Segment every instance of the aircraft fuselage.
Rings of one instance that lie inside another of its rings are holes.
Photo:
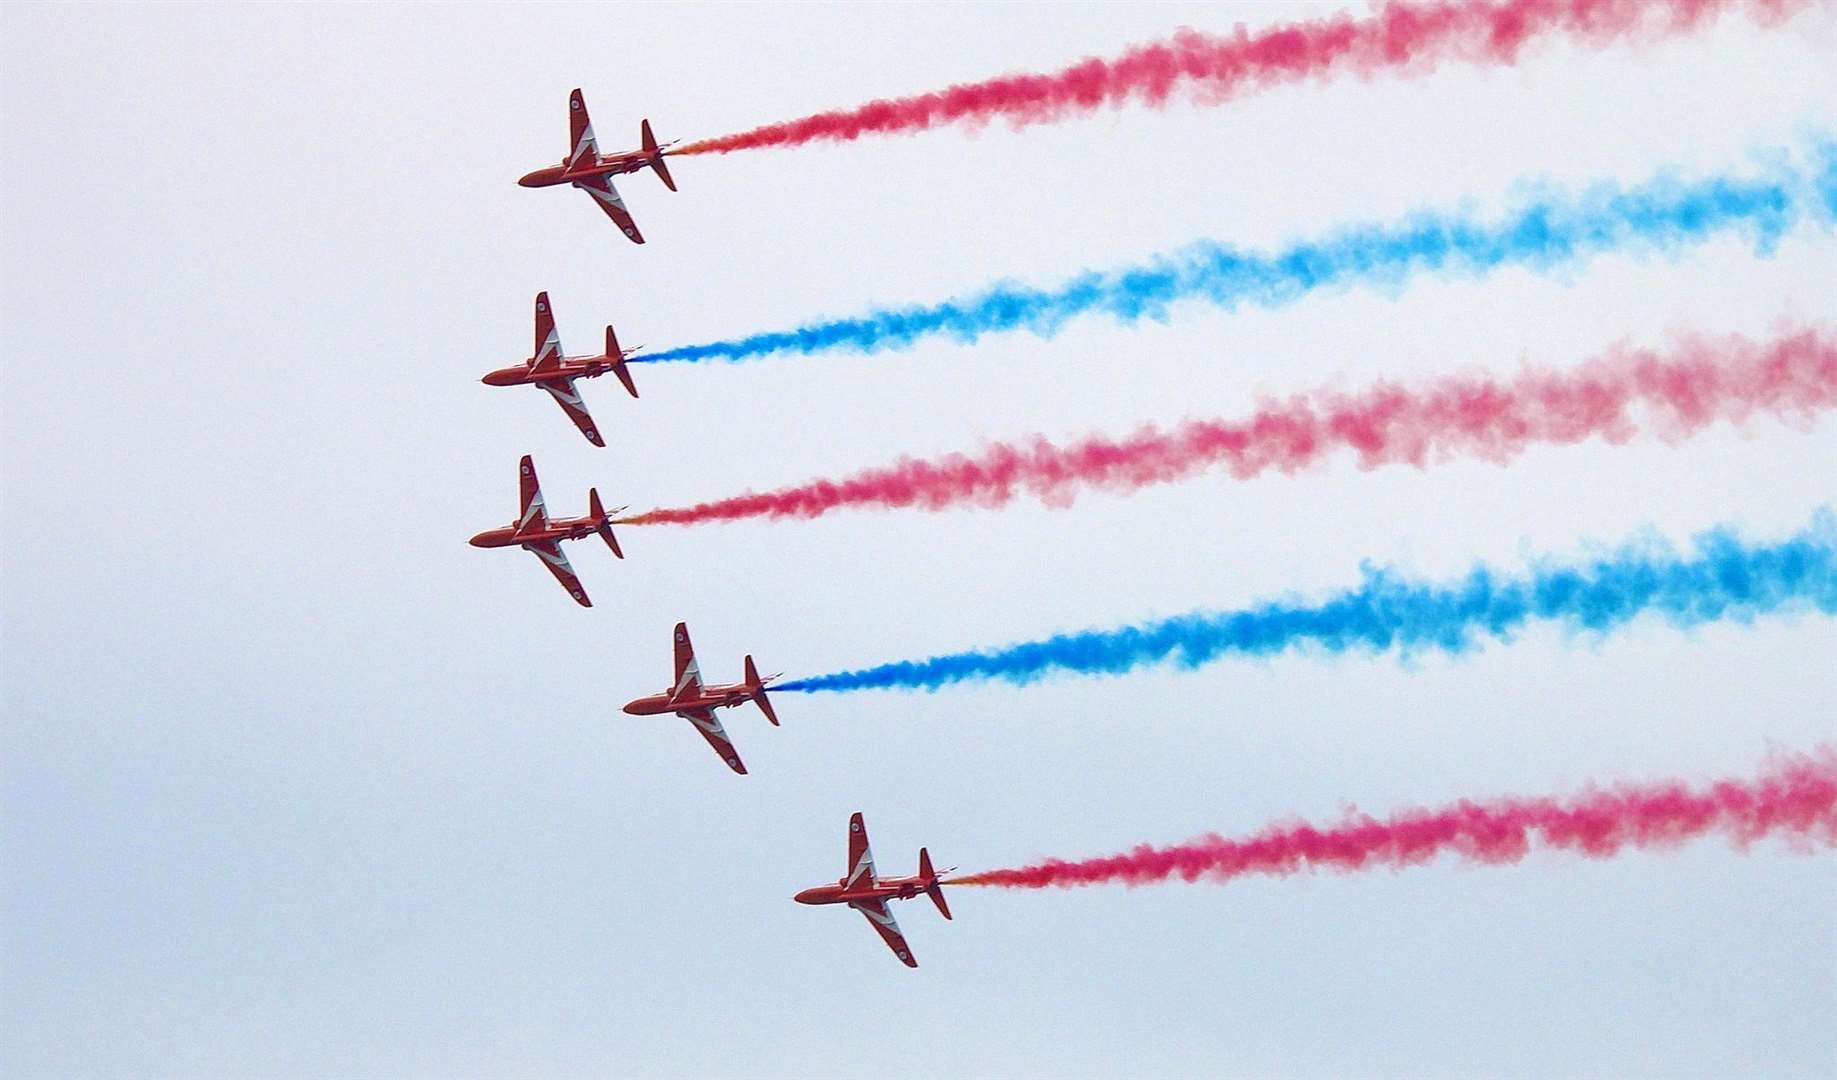
[[[533,171],[519,179],[518,184],[529,189],[570,184],[580,179],[598,176],[634,173],[652,165],[650,158],[641,151],[631,151],[625,153],[600,157],[595,163],[575,165],[572,169],[565,163]]]
[[[795,902],[812,905],[845,904],[891,899],[910,899],[923,893],[927,883],[924,879],[915,876],[904,878],[884,878],[872,885],[847,886],[841,881],[804,890],[794,895]]]
[[[635,699],[624,706],[623,711],[632,715],[667,715],[698,709],[711,709],[733,707],[747,703],[753,699],[753,691],[743,684],[705,686],[701,694],[691,697],[673,698],[668,691]]]
[[[597,530],[597,523],[592,518],[576,518],[572,519],[552,519],[546,528],[519,532],[514,526],[505,526],[480,532],[468,541],[473,546],[483,548],[497,548],[522,546],[534,543],[578,539],[594,534]]]
[[[602,357],[568,357],[561,360],[558,365],[540,373],[532,372],[528,364],[524,364],[493,370],[482,378],[483,383],[494,386],[507,386],[556,381],[574,378],[593,378],[612,370],[612,365]]]

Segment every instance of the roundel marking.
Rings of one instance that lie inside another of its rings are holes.
[[[571,590],[571,594],[574,598],[579,599],[582,597],[582,592],[579,590]]]
[[[684,635],[679,631],[675,636],[676,641],[680,642],[684,640]]]
[[[537,310],[540,312],[546,312],[548,309],[546,303],[539,303],[537,306]]]
[[[520,470],[523,475],[528,475],[530,471],[529,466],[523,465]]]
[[[570,105],[571,110],[579,111],[581,104],[579,98],[571,98]]]
[[[737,758],[730,757],[726,759],[728,764],[732,767],[738,767],[738,762]]]
[[[850,827],[851,832],[860,832],[860,826],[859,822],[851,822]]]
[[[903,961],[909,959],[909,956],[907,952],[901,949],[898,954],[899,958]]]
[[[634,230],[630,228],[624,228],[623,230],[628,237],[633,236],[634,234]]]

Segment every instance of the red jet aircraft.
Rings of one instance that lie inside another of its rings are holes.
[[[628,702],[623,711],[633,715],[659,715],[672,713],[690,721],[732,770],[743,775],[748,772],[714,713],[715,709],[755,702],[774,727],[780,724],[766,694],[767,685],[780,676],[775,674],[761,679],[750,654],[744,658],[744,681],[736,684],[704,686],[685,624],[679,622],[674,628],[674,683],[673,688]]]
[[[952,917],[941,891],[941,876],[954,870],[934,871],[926,848],[920,848],[917,874],[911,878],[877,878],[862,814],[856,811],[849,821],[848,873],[835,884],[807,889],[796,894],[794,900],[803,904],[820,905],[844,903],[861,912],[899,959],[910,968],[918,966],[886,902],[891,899],[909,899],[922,893],[930,897],[947,920]]]
[[[616,375],[633,398],[639,396],[625,360],[639,349],[620,350],[612,325],[607,325],[605,353],[595,356],[567,357],[563,356],[547,292],[540,292],[535,299],[534,352],[523,364],[494,370],[483,377],[484,384],[495,386],[534,384],[548,392],[591,443],[602,447],[604,443],[574,383],[577,378],[593,378],[610,371]]]
[[[523,455],[520,464],[520,509],[518,519],[508,526],[480,532],[468,541],[475,547],[488,548],[519,546],[536,554],[577,603],[584,607],[592,607],[591,602],[560,548],[560,541],[578,539],[597,532],[619,559],[624,558],[610,527],[612,516],[625,508],[619,507],[609,512],[602,505],[596,489],[589,488],[589,515],[580,518],[551,520],[547,515],[537,476],[530,455]]]
[[[676,187],[664,162],[667,147],[675,143],[658,145],[647,120],[641,121],[641,149],[603,156],[599,152],[581,90],[577,88],[571,92],[569,105],[571,129],[570,152],[561,164],[534,171],[519,179],[520,186],[535,188],[567,184],[586,190],[632,242],[640,244],[644,241],[611,180],[612,176],[651,168],[671,191]]]

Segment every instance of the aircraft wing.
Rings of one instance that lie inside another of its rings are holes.
[[[720,757],[737,773],[744,775],[747,771],[722,726],[711,709],[694,709],[677,714],[690,721]]]
[[[884,900],[851,901],[850,906],[861,912],[895,954],[906,966],[914,968],[918,966],[896,922]]]
[[[700,694],[702,689],[701,674],[685,624],[680,622],[674,627],[673,640],[673,687],[671,694],[673,699]]]
[[[577,603],[584,607],[592,607],[591,602],[557,542],[548,541],[526,544],[525,548],[535,554],[556,578]]]
[[[605,446],[572,378],[542,382],[538,384],[553,397],[590,443],[596,446]]]
[[[574,185],[587,191],[632,242],[641,244],[645,242],[608,175],[597,175],[574,180]]]
[[[548,522],[545,505],[531,455],[525,455],[521,459],[519,473],[520,486],[519,515],[516,530],[520,532],[545,528]]]
[[[535,339],[529,367],[532,373],[539,375],[558,367],[563,356],[547,292],[538,293],[535,302],[534,333]]]
[[[842,880],[845,887],[876,884],[878,880],[862,813],[856,812],[851,817],[849,824],[849,847],[847,876]]]

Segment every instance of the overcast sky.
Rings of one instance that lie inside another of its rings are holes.
[[[9,6],[0,18],[4,68],[4,465],[1,1072],[10,1075],[1424,1075],[1829,1074],[1837,1001],[1837,860],[1775,843],[1521,863],[1075,892],[956,891],[951,924],[921,903],[895,907],[921,968],[905,970],[853,912],[793,905],[790,894],[842,874],[848,813],[865,812],[882,873],[911,873],[919,845],[969,871],[1336,814],[1628,779],[1738,775],[1837,735],[1837,634],[1811,615],[1680,631],[1650,620],[1601,641],[1545,627],[1459,658],[1305,654],[1119,677],[779,699],[779,730],[748,709],[723,715],[752,775],[732,776],[682,721],[618,711],[669,681],[670,624],[687,619],[709,678],[738,678],[742,654],[797,675],[1355,584],[1364,559],[1436,577],[1650,532],[1679,542],[1721,521],[1771,540],[1837,497],[1837,426],[1760,421],[1688,440],[1537,449],[1517,461],[1198,480],[1059,508],[834,514],[819,521],[626,530],[622,563],[594,541],[568,551],[596,607],[577,609],[529,555],[464,544],[515,514],[517,456],[534,454],[552,513],[583,513],[587,486],[638,508],[717,496],[1035,432],[1062,437],[1249,410],[1261,396],[1459,370],[1571,365],[1618,341],[1663,347],[1679,330],[1754,334],[1837,316],[1837,236],[1807,227],[1765,253],[1732,234],[1676,253],[1322,293],[1279,309],[1223,312],[1192,302],[1135,328],[1084,317],[1050,341],[1019,333],[887,353],[638,368],[639,402],[605,378],[582,386],[609,445],[590,447],[539,390],[482,387],[481,374],[529,355],[531,296],[549,290],[568,352],[593,352],[608,320],[627,344],[680,345],[957,293],[1001,278],[1046,284],[1208,238],[1262,248],[1426,206],[1504,209],[1531,186],[1744,170],[1837,124],[1837,20],[1824,8],[1767,31],[1738,19],[1668,43],[1594,51],[1540,43],[1516,66],[1287,86],[1217,107],[1128,108],[1029,130],[959,130],[676,162],[677,194],[646,173],[619,181],[649,244],[630,246],[580,192],[515,186],[566,149],[566,93],[583,87],[603,149],[635,143],[639,118],[686,139],[1012,70],[1044,70],[1169,33],[1325,13],[1325,3],[1222,6]]]

